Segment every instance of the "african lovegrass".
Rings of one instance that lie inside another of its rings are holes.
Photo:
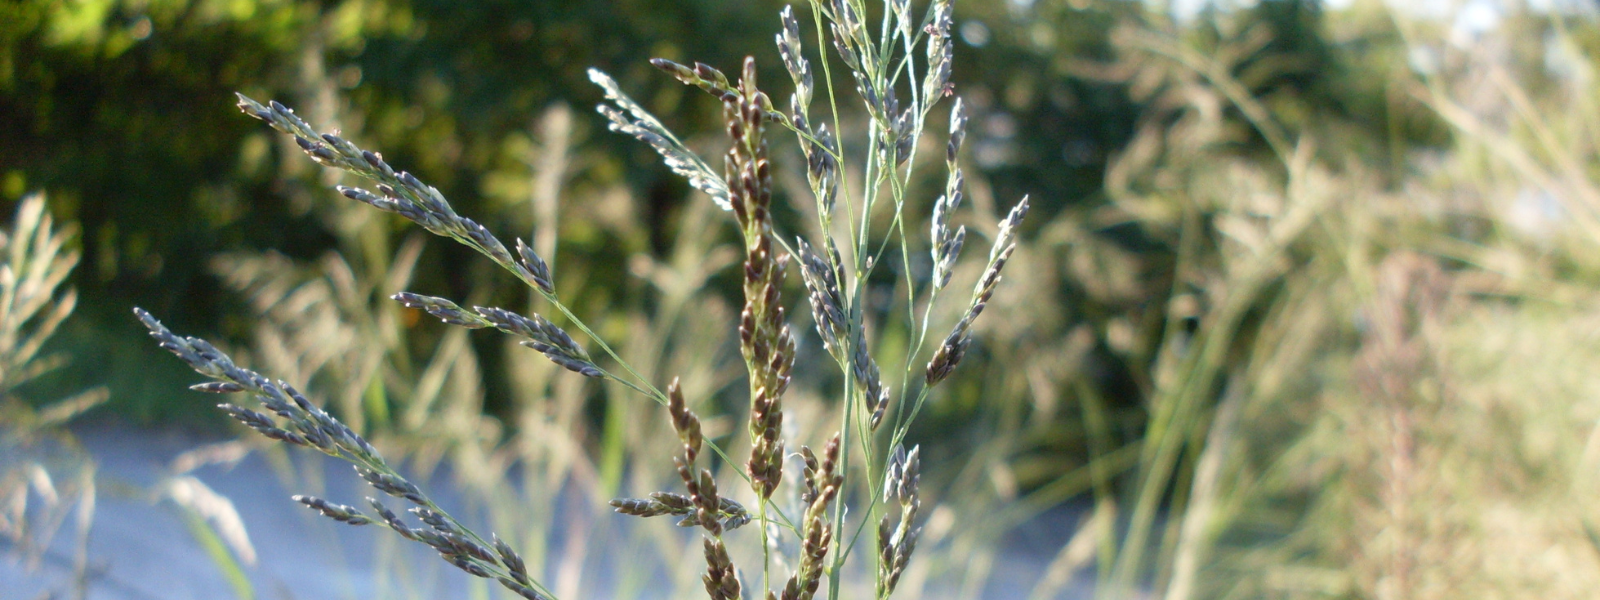
[[[362,176],[376,189],[339,186],[340,194],[417,223],[429,232],[464,243],[514,275],[596,348],[592,353],[552,320],[493,307],[465,307],[446,299],[402,291],[393,298],[453,325],[471,329],[496,328],[577,375],[615,383],[665,405],[682,446],[673,459],[686,494],[663,491],[644,499],[613,500],[618,512],[639,516],[678,515],[682,526],[704,529],[705,587],[712,599],[741,598],[746,583],[722,537],[752,521],[762,541],[760,588],[768,598],[812,599],[828,574],[828,598],[839,597],[841,573],[861,534],[874,523],[875,598],[892,595],[918,539],[920,450],[903,442],[934,388],[958,366],[971,344],[972,326],[995,292],[1029,202],[1022,198],[1003,221],[962,315],[932,348],[927,347],[934,305],[950,280],[967,233],[949,222],[962,203],[964,181],[958,161],[967,122],[959,100],[950,108],[946,194],[932,202],[931,269],[914,260],[906,222],[917,144],[936,104],[952,94],[951,2],[935,1],[919,19],[908,1],[887,0],[876,32],[859,0],[811,3],[817,47],[838,52],[815,51],[831,126],[812,119],[817,83],[793,8],[782,11],[778,48],[795,89],[784,113],[757,86],[754,59],[746,59],[736,84],[708,64],[689,67],[658,58],[654,65],[720,100],[731,145],[720,176],[604,73],[590,70],[611,103],[600,107],[613,129],[641,139],[663,156],[669,167],[732,214],[744,244],[743,309],[735,325],[749,380],[749,458],[741,461],[706,436],[675,379],[663,392],[574,314],[558,293],[551,265],[520,238],[514,251],[483,226],[457,213],[439,191],[335,134],[320,133],[284,105],[240,97],[240,109],[288,135],[318,164]],[[447,513],[382,458],[370,442],[287,383],[242,367],[206,341],[175,335],[144,311],[135,311],[162,345],[212,381],[194,386],[200,392],[249,393],[273,414],[225,403],[223,411],[271,439],[316,449],[354,464],[359,476],[381,492],[404,501],[423,526],[412,525],[377,499],[368,498],[373,517],[357,508],[305,495],[295,499],[334,520],[356,525],[379,523],[437,550],[445,560],[472,575],[494,579],[525,598],[554,598],[514,549],[498,536],[480,536]],[[798,351],[782,294],[789,257],[797,257],[818,333],[845,380],[837,407],[839,429],[820,454],[801,446],[804,478],[798,505],[784,506],[774,495],[783,482],[787,448],[783,402]],[[821,235],[791,243],[776,224],[768,132],[792,131],[798,141]],[[866,281],[888,260],[903,279],[906,328],[915,333],[895,386],[872,353]],[[834,69],[854,88],[870,120],[860,156],[847,156]],[[697,463],[705,446],[750,487],[754,509],[728,498],[713,470]],[[775,589],[772,553],[786,534],[796,536],[799,559],[788,581]],[[849,164],[861,178],[852,189]]]

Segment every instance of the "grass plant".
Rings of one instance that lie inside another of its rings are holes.
[[[1272,532],[1271,544],[1237,534],[1221,537],[1218,577],[1196,589],[1212,597],[1317,597],[1434,598],[1460,595],[1582,597],[1596,577],[1591,531],[1592,389],[1594,289],[1593,171],[1577,166],[1593,159],[1593,63],[1574,54],[1591,22],[1569,15],[1511,11],[1502,26],[1466,46],[1451,43],[1437,24],[1398,12],[1384,13],[1405,51],[1437,58],[1436,69],[1417,69],[1396,77],[1394,86],[1405,99],[1427,109],[1450,134],[1448,150],[1438,162],[1415,159],[1408,183],[1394,194],[1374,193],[1331,225],[1322,255],[1344,257],[1314,268],[1317,289],[1343,288],[1340,294],[1297,292],[1297,317],[1274,318],[1274,346],[1282,357],[1263,361],[1263,391],[1242,406],[1242,429],[1275,422],[1283,443],[1247,436],[1224,471],[1221,522],[1237,531]],[[1284,375],[1309,367],[1323,383],[1313,388]],[[1324,489],[1296,515],[1282,500]],[[1321,344],[1291,341],[1293,330],[1309,333]],[[1359,323],[1339,317],[1345,307],[1359,307]]]
[[[75,533],[66,584],[52,591],[66,597],[85,598],[91,574],[88,553],[88,541],[97,499],[96,464],[66,426],[71,420],[108,399],[108,391],[98,387],[43,404],[28,396],[25,385],[65,364],[67,357],[45,351],[45,344],[76,306],[76,293],[65,284],[80,256],[72,247],[77,230],[70,224],[58,227],[47,210],[43,193],[22,198],[10,227],[0,233],[0,346],[0,535],[10,545],[9,551],[30,570],[39,569],[61,528],[71,519]]]
[[[337,522],[382,524],[524,597],[640,596],[659,579],[672,597],[978,597],[1007,560],[995,547],[1009,531],[1078,496],[1092,506],[1030,593],[1039,600],[1077,592],[1090,577],[1099,598],[1284,598],[1585,597],[1600,578],[1594,517],[1594,381],[1596,304],[1593,66],[1580,50],[1591,33],[1566,15],[1508,15],[1504,31],[1463,47],[1438,23],[1361,4],[1328,20],[1337,38],[1371,44],[1348,55],[1381,64],[1386,140],[1371,140],[1355,120],[1268,86],[1297,66],[1268,52],[1282,34],[1225,10],[1198,26],[1147,13],[1115,31],[1108,63],[1070,63],[1071,75],[1123,85],[1143,110],[1131,140],[1109,161],[1103,200],[1065,207],[1016,245],[1025,202],[1008,209],[964,158],[965,126],[985,109],[946,98],[952,24],[948,2],[915,13],[907,2],[818,1],[782,12],[776,42],[792,93],[786,106],[758,88],[752,62],[729,69],[657,59],[654,66],[722,103],[727,141],[675,134],[607,74],[592,70],[610,129],[642,140],[695,190],[663,251],[637,253],[626,265],[644,292],[613,305],[584,294],[599,269],[556,254],[573,223],[637,232],[642,218],[625,190],[587,190],[582,202],[558,202],[573,154],[561,108],[541,116],[526,156],[536,175],[523,186],[539,233],[506,245],[432,189],[337,135],[322,134],[279,103],[241,105],[319,163],[372,181],[341,193],[479,251],[533,293],[525,311],[482,306],[502,297],[487,270],[473,271],[459,301],[407,292],[424,241],[350,232],[338,253],[310,266],[279,257],[234,255],[217,261],[235,288],[252,295],[260,319],[250,361],[320,393],[310,395],[241,367],[209,345],[146,322],[161,341],[214,381],[202,389],[257,394],[270,410],[225,409],[266,436],[355,461],[373,487],[399,498],[355,506],[307,495],[300,502]],[[483,414],[489,356],[468,330],[500,329],[512,407],[506,424]],[[988,435],[917,448],[912,423],[929,415],[972,415]],[[435,464],[445,465],[481,501],[453,517],[420,489]],[[378,213],[345,201],[329,222],[370,224]],[[1412,146],[1400,131],[1437,126],[1439,146]],[[987,240],[988,260],[958,260],[969,238]],[[440,331],[406,323],[425,313],[449,324]],[[606,544],[614,533],[642,542],[624,551]],[[312,108],[317,123],[346,122],[334,111]],[[996,291],[1001,268],[1028,273]],[[720,279],[741,293],[733,302],[711,289]],[[644,419],[636,394],[662,406]],[[719,171],[706,149],[728,152]],[[606,509],[641,518],[604,520]]]
[[[852,0],[809,5],[818,50],[808,55],[794,9],[782,12],[778,48],[795,89],[785,113],[757,87],[754,59],[746,59],[736,83],[714,67],[655,60],[656,67],[720,100],[731,144],[721,176],[599,70],[590,73],[610,101],[600,109],[616,130],[644,140],[695,187],[732,216],[743,242],[743,308],[732,321],[749,383],[746,440],[710,437],[676,377],[663,392],[658,371],[623,359],[629,340],[607,340],[563,301],[551,263],[529,242],[503,243],[483,225],[459,214],[436,189],[334,133],[321,133],[277,101],[262,104],[240,94],[240,109],[286,134],[318,164],[368,179],[373,189],[339,186],[341,195],[404,218],[478,252],[529,288],[554,319],[403,291],[393,299],[460,329],[498,329],[576,377],[602,380],[665,405],[677,437],[676,471],[685,493],[662,491],[645,498],[613,500],[617,512],[640,516],[678,515],[680,526],[703,529],[704,589],[713,598],[740,598],[750,586],[769,598],[802,599],[816,596],[826,575],[828,598],[839,598],[851,555],[862,558],[874,582],[867,594],[887,599],[902,581],[919,536],[921,451],[903,444],[934,388],[947,378],[970,350],[974,323],[993,297],[1029,204],[1024,197],[998,225],[969,297],[943,336],[929,339],[940,294],[950,285],[967,232],[951,223],[966,194],[959,159],[967,119],[958,100],[950,110],[945,194],[933,202],[927,262],[912,250],[920,238],[908,233],[918,143],[937,103],[951,94],[952,24],[949,1],[935,1],[919,16],[908,2],[893,0],[871,8]],[[370,511],[307,495],[295,499],[330,519],[354,525],[379,524],[430,547],[465,573],[496,581],[523,598],[556,598],[558,586],[549,586],[505,538],[481,535],[444,510],[389,462],[364,435],[287,383],[245,368],[204,340],[174,335],[148,313],[135,311],[160,344],[212,381],[194,386],[197,391],[250,394],[270,412],[224,403],[226,413],[272,440],[315,449],[351,463],[372,487],[404,502],[421,525],[414,525],[376,498],[367,499]],[[799,351],[788,317],[784,291],[790,257],[798,262],[818,336],[844,379],[829,417],[815,416],[811,426],[839,428],[819,453],[801,445],[802,480],[798,494],[779,495],[791,458],[784,400]],[[768,137],[795,134],[820,236],[791,240],[775,219],[773,173]],[[885,362],[873,355],[871,319],[901,319],[911,336],[902,356]],[[893,261],[897,312],[880,313],[865,300],[873,275]],[[837,91],[852,85],[867,117],[864,140],[843,139],[846,97]],[[760,539],[759,554],[735,561],[724,538],[748,523]],[[750,495],[740,503],[728,495],[747,485]],[[344,402],[341,413],[360,414],[354,402]],[[903,367],[886,375],[879,362]],[[793,564],[787,579],[776,568]],[[744,485],[727,488],[732,475]],[[813,112],[813,99],[828,105]]]
[[[1092,379],[1067,383],[1083,412],[1085,443],[1097,457],[1081,480],[1057,479],[1065,493],[1093,492],[1097,509],[1060,551],[1036,598],[1058,593],[1092,564],[1099,598],[1348,598],[1579,597],[1596,575],[1588,517],[1590,445],[1593,347],[1593,181],[1592,64],[1579,50],[1592,35],[1592,15],[1512,13],[1495,29],[1467,42],[1437,21],[1361,3],[1327,21],[1365,74],[1381,72],[1392,148],[1375,153],[1353,124],[1261,87],[1293,63],[1257,61],[1276,33],[1223,11],[1198,28],[1152,18],[1115,34],[1117,63],[1075,66],[1080,75],[1126,82],[1148,108],[1136,136],[1107,169],[1107,205],[1068,213],[1045,226],[1031,248],[1058,257],[1102,314],[1088,313],[1093,336],[1132,370],[1148,422],[1130,434]],[[1106,240],[1110,226],[1133,227],[1157,250],[1130,251]],[[1398,131],[1438,126],[1442,147],[1410,148]],[[1113,460],[1132,448],[1135,460]]]

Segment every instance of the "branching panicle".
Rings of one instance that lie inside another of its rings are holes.
[[[884,193],[892,194],[896,227],[902,221],[913,156],[931,106],[952,93],[953,20],[950,0],[933,0],[919,33],[908,0],[885,0],[882,28],[866,25],[861,5],[850,0],[823,0],[811,4],[819,16],[819,42],[843,59],[845,85],[853,84],[870,119],[863,169],[862,205],[848,213],[853,231],[848,246],[856,261],[848,271],[831,236],[818,247],[801,238],[793,245],[821,344],[846,371],[850,396],[861,394],[865,411],[852,421],[853,402],[846,410],[846,440],[851,425],[876,430],[891,397],[867,340],[860,294],[889,240],[871,251],[868,238],[875,204]],[[743,271],[745,304],[739,318],[740,345],[749,375],[751,456],[745,468],[764,510],[782,475],[781,397],[788,384],[795,352],[793,338],[785,323],[780,291],[786,262],[772,229],[771,182],[763,123],[780,122],[795,131],[824,237],[833,231],[834,208],[844,183],[837,113],[831,127],[812,120],[809,110],[817,86],[792,7],[779,13],[782,27],[774,42],[794,87],[786,116],[773,114],[767,96],[756,90],[753,61],[747,59],[737,86],[716,69],[697,63],[692,67],[660,59],[652,62],[684,83],[705,89],[723,102],[726,127],[731,140],[721,187],[745,241]],[[780,595],[765,590],[768,599],[811,599],[824,572],[832,573],[835,585],[844,555],[824,563],[834,536],[844,522],[844,511],[834,502],[844,484],[843,473],[835,473],[841,445],[836,435],[822,458],[802,447],[805,472],[802,519],[787,524],[801,537],[800,563]],[[706,527],[707,589],[714,599],[736,595],[737,584],[711,516],[717,489],[707,470],[695,470],[693,449],[674,459],[689,496],[657,495],[648,500],[615,500],[618,511],[642,515],[681,514],[683,525]],[[900,440],[930,389],[949,375],[970,347],[972,323],[984,309],[1015,246],[1015,230],[1028,206],[1026,197],[1004,222],[966,311],[927,364],[923,389],[904,422],[897,420],[892,440]],[[901,509],[883,521],[879,597],[892,593],[916,542],[918,453],[897,446],[888,463],[882,502],[898,501]],[[950,283],[967,231],[951,222],[964,200],[964,177],[957,161],[966,135],[967,114],[959,99],[951,109],[945,193],[932,203],[931,248],[933,270],[927,305]],[[630,100],[603,109],[619,128],[651,144],[673,163],[675,140]],[[667,399],[676,430],[688,449],[690,425],[697,436],[699,421],[686,411],[674,388]],[[909,55],[922,34],[927,36],[923,68],[919,71]],[[706,189],[704,169],[683,169],[694,187]],[[824,88],[834,109],[832,73],[824,55],[820,64],[831,80]],[[921,347],[928,326],[925,319],[912,352]],[[616,102],[615,83],[598,79]],[[873,442],[862,441],[870,465]],[[908,84],[897,83],[902,73],[915,78]],[[904,229],[897,232],[905,251]]]
[[[377,153],[365,150],[333,133],[319,133],[288,108],[273,100],[265,105],[238,93],[238,107],[245,113],[266,122],[275,129],[293,136],[298,146],[318,164],[350,172],[374,181],[382,195],[358,188],[341,186],[336,187],[344,196],[405,217],[437,235],[453,238],[487,256],[501,266],[516,271],[514,260],[503,244],[480,224],[457,214],[437,189],[422,182],[408,172],[395,170]]]
[[[648,143],[668,167],[733,215],[744,245],[739,344],[748,375],[750,455],[743,468],[757,499],[764,549],[769,551],[770,509],[800,538],[796,568],[779,593],[766,588],[770,557],[763,559],[761,596],[772,600],[813,600],[826,572],[835,599],[841,570],[852,545],[843,544],[845,476],[850,462],[850,432],[858,429],[865,465],[883,460],[882,489],[864,483],[867,514],[877,514],[877,502],[893,506],[878,524],[877,599],[883,600],[894,592],[918,539],[919,451],[899,446],[930,389],[949,376],[971,345],[973,323],[989,302],[1016,244],[1016,230],[1029,205],[1026,196],[1003,221],[965,311],[927,363],[922,389],[885,443],[875,435],[892,397],[867,340],[865,297],[876,292],[867,281],[897,236],[908,307],[929,306],[907,349],[906,364],[922,356],[934,302],[950,282],[967,235],[953,220],[964,199],[964,177],[958,162],[968,117],[959,98],[951,108],[944,191],[931,205],[931,282],[920,299],[904,219],[906,206],[914,206],[913,159],[931,106],[952,93],[952,1],[933,0],[918,32],[910,0],[884,0],[881,26],[868,26],[864,6],[853,0],[817,0],[817,46],[808,60],[795,11],[785,7],[775,43],[794,90],[785,115],[757,88],[754,58],[745,59],[737,83],[711,65],[654,59],[652,65],[722,101],[725,126],[731,141],[721,176],[604,73],[590,69],[590,78],[604,90],[607,102],[597,108],[611,128]],[[551,266],[520,238],[511,252],[483,226],[455,213],[439,191],[335,134],[318,132],[276,101],[264,106],[241,95],[239,108],[291,136],[312,161],[372,179],[371,189],[340,186],[340,193],[473,247],[529,285],[636,380],[627,382],[600,368],[568,333],[542,316],[489,307],[465,308],[445,299],[402,292],[394,298],[453,325],[474,329],[496,328],[575,373],[618,381],[665,404],[682,450],[672,458],[686,493],[656,492],[643,499],[612,499],[615,512],[642,517],[674,515],[679,525],[704,529],[705,588],[713,600],[742,600],[742,584],[721,536],[753,520],[752,511],[722,494],[712,470],[697,463],[702,447],[710,444],[676,379],[661,393],[632,369],[557,300]],[[222,353],[200,339],[177,337],[139,310],[154,338],[211,381],[194,387],[208,393],[249,393],[262,403],[265,413],[223,403],[228,415],[267,437],[320,450],[353,463],[360,477],[378,490],[411,504],[412,520],[369,498],[373,516],[314,497],[295,499],[331,518],[353,524],[378,523],[437,550],[446,561],[476,577],[494,579],[523,598],[544,600],[549,594],[530,577],[521,556],[497,536],[485,541],[442,511],[414,485],[385,464],[370,444],[290,386],[236,366]],[[772,182],[766,126],[773,122],[796,132],[823,237],[815,247],[802,238],[793,246],[822,345],[846,372],[843,427],[818,454],[803,446],[804,476],[799,519],[791,521],[771,499],[784,477],[783,397],[789,385],[797,350],[781,295],[789,257],[775,231]],[[850,199],[835,91],[853,85],[867,111],[866,143],[850,147],[861,157],[859,205],[847,206],[849,266],[832,236],[837,199]],[[821,124],[809,113],[817,88],[812,59],[819,60],[833,123]],[[885,227],[871,220],[892,205],[891,237],[880,242],[868,238]],[[927,35],[923,65],[912,59],[923,34]],[[847,75],[828,62],[831,51],[842,59]],[[876,456],[880,445],[893,447],[887,457]]]
[[[508,559],[509,546],[498,552],[490,551],[479,536],[462,526],[428,498],[419,488],[389,466],[369,442],[312,402],[287,382],[273,380],[237,365],[227,355],[199,338],[177,336],[143,309],[133,310],[162,348],[171,351],[195,371],[215,381],[196,386],[203,391],[215,393],[248,392],[277,417],[227,403],[218,406],[230,416],[267,437],[318,450],[351,463],[358,475],[375,489],[413,504],[413,512],[428,528],[409,527],[400,516],[372,497],[367,499],[378,518],[369,517],[354,508],[310,496],[294,496],[295,500],[334,520],[354,525],[381,523],[407,539],[424,543],[439,551],[443,559],[473,576],[493,578],[526,599],[546,600],[538,583],[530,579],[521,561]],[[467,323],[476,323],[467,312],[447,301],[412,295],[418,307],[431,307],[445,318],[459,316]]]
[[[550,266],[521,240],[517,240],[517,256],[513,255],[485,226],[456,213],[438,190],[423,183],[410,173],[396,170],[377,153],[361,149],[336,134],[317,132],[286,107],[274,101],[264,106],[240,93],[238,106],[243,111],[294,137],[298,145],[319,164],[357,174],[375,182],[378,193],[355,187],[337,186],[338,191],[344,196],[402,216],[441,236],[452,238],[480,252],[536,289],[548,299],[556,300]],[[529,338],[523,344],[542,353],[563,367],[589,377],[604,377],[604,373],[564,331],[535,314],[532,327],[511,333]],[[395,297],[409,306],[422,309],[448,323],[471,328],[480,328],[497,325],[485,319],[483,314],[474,314],[447,300],[412,294],[400,294]],[[315,443],[319,435],[306,431],[308,441]]]

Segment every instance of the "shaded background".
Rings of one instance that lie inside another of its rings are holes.
[[[991,527],[956,528],[930,551],[975,591],[996,567],[974,549],[1003,547],[1017,525],[1051,515],[1087,536],[1039,542],[1033,595],[1052,598],[1072,581],[1128,581],[1187,597],[1433,597],[1450,591],[1574,598],[1600,580],[1595,514],[1600,338],[1600,203],[1594,158],[1600,139],[1594,60],[1600,41],[1591,3],[1224,1],[1176,4],[1093,0],[957,2],[955,88],[973,112],[966,163],[975,206],[964,222],[981,231],[1024,193],[1035,200],[1019,253],[973,354],[912,436],[925,445],[935,488],[960,516],[1007,510]],[[725,337],[688,342],[697,324],[715,331],[739,290],[720,248],[737,238],[637,141],[605,131],[585,69],[600,67],[707,157],[720,153],[719,106],[649,67],[653,56],[730,67],[753,54],[776,98],[788,93],[772,40],[781,3],[712,1],[472,2],[377,0],[83,0],[0,2],[0,199],[6,208],[41,190],[57,222],[78,224],[77,309],[47,346],[71,360],[7,394],[9,421],[89,387],[110,395],[78,421],[121,431],[185,431],[209,440],[231,432],[221,415],[183,388],[195,377],[151,344],[128,310],[142,305],[178,331],[223,343],[320,392],[346,419],[429,471],[492,455],[545,421],[562,424],[591,465],[557,481],[606,493],[630,486],[660,415],[532,367],[497,337],[452,335],[385,300],[389,284],[489,305],[521,306],[527,295],[462,248],[419,238],[405,224],[351,207],[289,142],[233,108],[233,92],[280,100],[437,186],[460,211],[506,236],[532,236],[555,261],[561,294],[605,336],[675,375],[674,353],[703,350],[704,394],[732,408]],[[1513,541],[1538,555],[1496,563],[1491,549]],[[906,336],[885,325],[883,355],[903,354]],[[364,335],[386,340],[374,354],[356,351]],[[442,414],[456,420],[440,434],[423,426]]]

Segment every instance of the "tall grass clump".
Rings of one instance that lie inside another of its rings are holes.
[[[1600,578],[1594,522],[1596,307],[1596,177],[1595,64],[1583,48],[1596,32],[1592,14],[1508,10],[1497,27],[1462,45],[1443,24],[1396,11],[1384,15],[1400,52],[1424,59],[1389,80],[1403,101],[1422,107],[1448,135],[1444,150],[1407,155],[1403,180],[1389,193],[1372,193],[1346,211],[1326,254],[1343,258],[1315,269],[1324,289],[1343,290],[1320,298],[1301,295],[1309,310],[1289,326],[1322,332],[1323,344],[1309,344],[1282,368],[1317,373],[1318,386],[1279,376],[1279,385],[1244,405],[1241,432],[1269,424],[1282,435],[1275,441],[1249,434],[1252,449],[1236,447],[1224,480],[1238,483],[1222,495],[1224,535],[1215,555],[1219,574],[1200,588],[1217,597],[1322,597],[1330,595],[1379,598],[1512,597],[1573,598],[1586,597]]]
[[[908,0],[892,0],[870,8],[857,0],[835,0],[782,11],[776,44],[793,90],[785,107],[758,87],[755,59],[747,58],[731,77],[711,65],[652,60],[653,65],[720,102],[729,143],[720,173],[600,70],[589,72],[608,100],[598,108],[612,129],[643,141],[726,214],[737,235],[742,306],[720,325],[734,332],[747,383],[741,427],[714,426],[702,417],[707,402],[654,364],[630,361],[628,349],[650,341],[601,335],[562,294],[552,256],[554,239],[503,241],[479,222],[458,213],[438,190],[335,133],[321,133],[283,104],[239,96],[239,109],[285,134],[317,164],[365,179],[364,187],[338,185],[340,195],[402,218],[480,253],[532,292],[535,310],[525,312],[400,291],[392,299],[463,330],[496,329],[578,380],[594,379],[658,402],[675,435],[670,463],[637,464],[675,474],[674,488],[610,502],[615,512],[642,517],[671,516],[679,526],[700,530],[704,593],[715,599],[891,596],[902,584],[922,530],[921,450],[905,442],[919,413],[972,348],[975,323],[996,293],[1029,204],[1023,197],[989,233],[987,257],[979,261],[971,282],[955,280],[968,231],[955,223],[967,190],[960,163],[967,117],[958,98],[940,115],[935,107],[952,95],[952,14],[949,0],[915,11]],[[360,478],[391,499],[368,498],[361,508],[305,494],[294,499],[329,518],[353,525],[378,524],[438,552],[444,560],[470,575],[493,580],[523,598],[554,598],[576,587],[550,585],[541,565],[515,548],[512,537],[480,533],[445,510],[346,419],[365,410],[358,401],[341,403],[338,417],[293,384],[246,368],[204,340],[174,334],[147,312],[135,310],[155,339],[210,381],[193,386],[200,392],[249,394],[263,409],[224,402],[223,412],[272,440],[313,449],[353,464]],[[798,361],[835,364],[840,377],[829,409],[810,414],[800,434],[784,403]],[[943,195],[918,193],[917,158],[927,129],[945,129]],[[772,140],[794,138],[798,185],[788,206],[779,205]],[[873,338],[889,321],[909,336],[900,355],[883,356]],[[807,305],[820,344],[803,343],[789,312]],[[887,280],[896,296],[885,310],[868,299],[874,281]],[[803,214],[808,234],[798,236],[781,214]],[[718,359],[709,353],[681,358],[700,370]],[[864,125],[846,127],[852,106],[865,112]],[[852,583],[854,568],[871,584]],[[805,300],[791,298],[797,282]]]
[[[1325,15],[1330,37],[1354,42],[1337,53],[1384,101],[1376,140],[1365,124],[1267,84],[1297,64],[1268,52],[1280,32],[1220,9],[1206,23],[1187,26],[1156,17],[1121,27],[1113,36],[1115,63],[1075,65],[1081,75],[1123,82],[1146,110],[1131,141],[1107,167],[1106,205],[1063,216],[1042,230],[1032,249],[1059,252],[1067,272],[1099,306],[1089,326],[1133,374],[1145,419],[1142,432],[1127,436],[1093,380],[1073,384],[1095,460],[1077,487],[1094,494],[1096,511],[1060,551],[1036,598],[1051,597],[1083,568],[1095,567],[1099,598],[1335,598],[1584,597],[1600,575],[1594,524],[1596,308],[1594,63],[1582,49],[1595,37],[1592,14],[1508,12],[1496,29],[1466,35],[1444,23],[1368,3]],[[1106,240],[1107,223],[1134,229],[1154,249],[1135,253]]]
[[[47,209],[43,193],[22,198],[10,227],[0,233],[0,534],[29,570],[40,568],[59,530],[71,520],[76,534],[68,584],[55,593],[81,598],[86,594],[90,570],[87,553],[96,497],[96,464],[67,427],[69,421],[105,401],[109,393],[103,388],[96,388],[48,402],[37,402],[26,389],[26,385],[66,364],[66,356],[45,352],[45,344],[75,308],[77,295],[65,282],[79,261],[75,225],[56,226]]]

